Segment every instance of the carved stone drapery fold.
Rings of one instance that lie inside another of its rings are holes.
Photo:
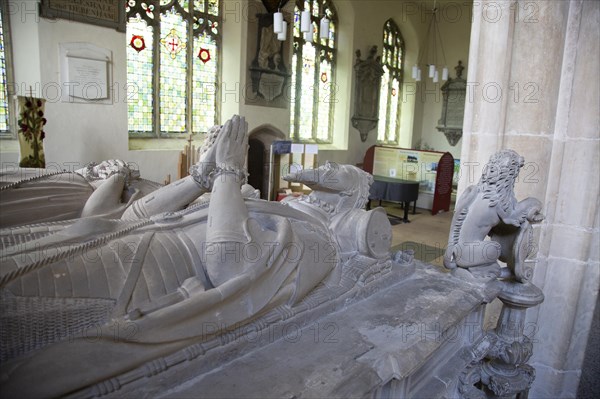
[[[355,85],[356,89],[355,93],[354,110],[354,114],[351,119],[353,127],[359,130],[362,142],[366,141],[370,131],[377,127],[379,107],[379,95],[381,83],[381,77],[384,71],[380,61],[380,57],[376,56],[377,50],[377,46],[373,46],[366,60],[361,60],[361,54],[360,50],[355,51],[357,59],[354,67],[355,73]]]

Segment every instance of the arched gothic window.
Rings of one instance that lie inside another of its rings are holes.
[[[379,111],[378,134],[377,138],[378,142],[386,144],[397,144],[399,139],[400,118],[401,104],[401,93],[403,78],[403,64],[405,51],[403,38],[397,25],[391,18],[385,22],[383,29],[383,46],[382,61],[384,72],[382,77],[381,84]]]
[[[333,111],[335,100],[335,73],[337,29],[337,15],[331,0],[297,0],[294,13],[293,38],[292,74],[291,83],[291,136],[295,141],[319,143],[332,143]],[[309,10],[314,34],[312,42],[306,40],[300,29],[300,15],[303,10]],[[329,34],[327,38],[320,38],[320,20],[326,15],[330,22],[329,27]]]
[[[14,83],[14,79],[12,77],[12,73],[10,37],[8,4],[3,2],[0,6],[0,138],[16,138],[16,131],[14,117],[14,107],[11,95],[10,85]]]
[[[127,16],[127,77],[128,123],[130,137],[177,137],[183,134],[206,132],[209,128],[217,123],[217,86],[219,71],[221,33],[220,0],[128,0],[126,4]]]

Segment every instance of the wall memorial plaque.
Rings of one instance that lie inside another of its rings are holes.
[[[366,142],[369,132],[377,127],[379,106],[379,98],[381,87],[381,77],[384,71],[382,66],[380,57],[376,55],[378,47],[373,45],[366,60],[362,60],[360,50],[356,50],[356,62],[354,66],[355,77],[354,113],[351,119],[353,127],[360,131],[361,142]]]
[[[125,2],[121,0],[41,0],[41,6],[40,13],[42,17],[53,19],[58,18],[101,26],[113,28],[121,32],[125,32]]]
[[[464,69],[460,60],[455,68],[457,77],[453,79],[451,77],[441,88],[443,95],[442,117],[438,120],[437,130],[443,133],[451,146],[455,146],[462,136],[464,111],[465,107],[466,91],[466,80],[462,78],[462,73]]]
[[[61,102],[77,103],[112,104],[110,85],[112,81],[112,52],[108,49],[89,43],[76,42],[72,43],[59,43],[60,74],[61,84]]]
[[[246,105],[264,106],[278,108],[289,108],[291,94],[289,65],[291,45],[293,35],[291,27],[294,16],[288,11],[283,8],[284,18],[290,27],[284,41],[279,41],[273,30],[273,14],[269,10],[272,5],[263,0],[263,4],[255,0],[248,1],[248,24],[247,47],[248,54],[254,54],[253,58],[248,57],[247,85],[244,89]]]

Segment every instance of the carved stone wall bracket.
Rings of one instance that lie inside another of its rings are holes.
[[[366,118],[352,117],[351,119],[353,127],[357,129],[360,133],[361,141],[365,142],[367,138],[370,131],[376,128],[378,123],[378,119],[370,119]]]
[[[462,129],[453,130],[451,129],[447,129],[443,131],[443,132],[451,146],[455,146],[461,138],[462,136]]]

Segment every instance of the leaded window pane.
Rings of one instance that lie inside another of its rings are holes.
[[[334,49],[335,47],[335,26],[334,24],[330,24],[329,31],[329,35],[328,42],[327,44],[329,48]]]
[[[218,0],[208,0],[208,10],[209,14],[216,16],[220,15],[219,14]]]
[[[294,52],[292,57],[291,72],[291,87],[290,94],[292,97],[292,102],[291,100],[292,105],[290,108],[290,124],[293,130],[296,115],[295,113],[296,107],[294,106],[295,102],[296,90],[295,91],[296,85],[296,74],[297,69],[298,55]]]
[[[398,27],[391,18],[384,24],[383,35],[383,40],[382,61],[385,73],[382,77],[380,96],[378,132],[378,141],[387,144],[397,144],[399,140],[399,136],[401,103],[400,99],[401,93],[403,74],[403,64],[404,42]]]
[[[400,90],[399,83],[398,79],[393,78],[391,88],[390,106],[389,108],[388,125],[389,123],[387,141],[395,143],[397,142],[397,134],[399,126],[398,120],[399,112],[399,94]]]
[[[319,12],[319,6],[317,2],[312,0],[308,0],[304,2],[304,8],[302,9],[307,10],[305,9],[310,8],[312,11],[312,16],[318,19],[320,17]]]
[[[332,143],[332,120],[335,89],[336,32],[337,16],[330,0],[297,0],[294,19],[293,38],[292,74],[291,135],[295,141]],[[310,10],[314,35],[313,42],[309,42],[304,39],[304,35],[300,30],[300,13],[304,10]],[[320,20],[326,14],[330,22],[329,37],[320,39]]]
[[[128,22],[126,35],[128,39],[127,54],[128,107],[128,121],[129,131],[151,133],[153,130],[153,59],[152,57],[154,45],[153,40],[153,28],[140,18],[133,18]]]
[[[300,96],[296,99],[301,105],[298,114],[300,120],[299,133],[299,138],[302,140],[308,140],[312,139],[313,113],[315,94],[314,84],[315,74],[315,47],[309,43],[305,43],[303,47],[302,56],[302,65],[300,77],[301,87],[302,88]]]
[[[329,139],[330,125],[330,114],[333,94],[331,82],[329,82],[331,75],[331,65],[327,60],[322,60],[320,66],[319,91],[320,97],[318,103],[317,132],[317,140],[326,141]]]
[[[4,33],[3,29],[2,20],[2,16],[0,13],[0,71],[1,75],[0,80],[0,131],[9,131],[9,107],[8,98],[7,75],[7,71],[5,51]]]
[[[161,31],[163,35],[160,41],[160,118],[161,132],[168,133],[186,133],[186,124],[187,76],[186,72],[187,66],[186,52],[187,44],[187,25],[182,16],[173,9],[161,15]]]
[[[14,93],[14,89],[15,82],[13,74],[10,37],[9,4],[6,2],[0,2],[0,138],[7,138],[11,139],[16,138],[17,132],[15,113]]]
[[[384,72],[381,79],[381,81],[379,111],[378,134],[377,140],[382,142],[386,142],[387,119],[388,109],[388,93],[390,78],[388,67],[384,65],[383,68]]]
[[[217,72],[217,64],[214,60],[218,59],[217,49],[217,45],[214,39],[206,35],[194,38],[194,67],[193,78],[194,82],[193,86],[193,104],[195,110],[192,121],[193,125],[193,132],[206,132],[209,128],[213,126],[216,116],[216,109],[213,105],[216,101],[217,86],[214,78]]]

